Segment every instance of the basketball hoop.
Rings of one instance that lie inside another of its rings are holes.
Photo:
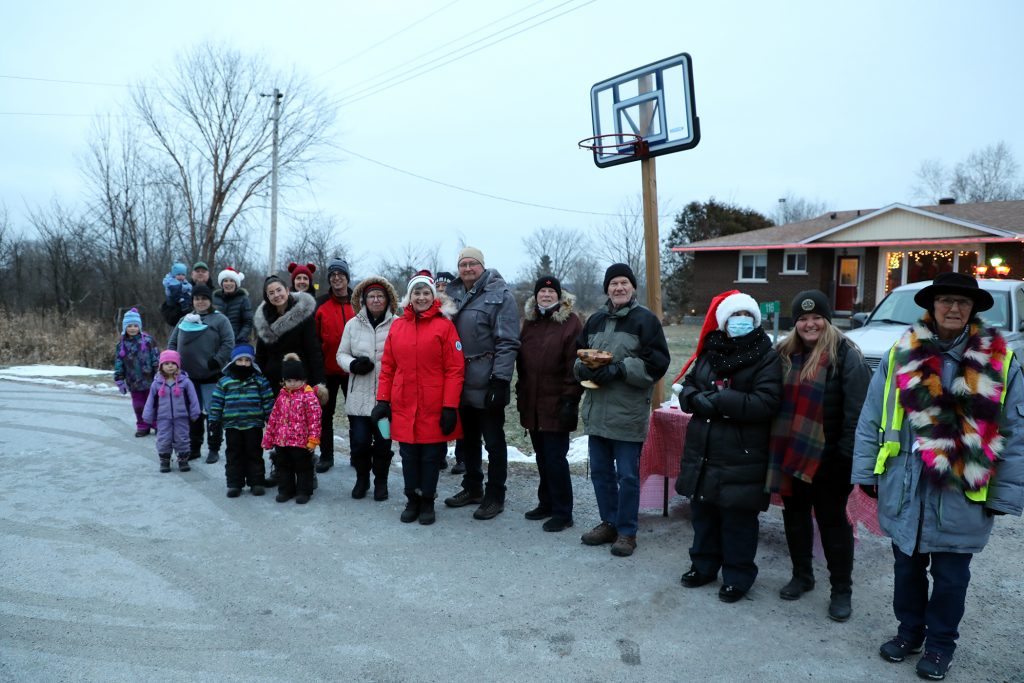
[[[641,157],[646,155],[648,151],[648,145],[640,135],[629,133],[612,133],[588,137],[578,142],[578,148],[591,150],[595,158],[626,157]]]

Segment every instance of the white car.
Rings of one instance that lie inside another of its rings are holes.
[[[846,336],[859,346],[872,369],[876,368],[892,346],[913,322],[917,321],[925,311],[914,302],[914,295],[932,282],[922,281],[898,287],[888,294],[865,320],[862,314],[855,315],[852,323],[862,325],[846,332]],[[978,279],[979,286],[990,293],[995,301],[993,307],[979,315],[987,325],[998,328],[1019,359],[1024,363],[1024,333],[1024,281],[1005,279]]]

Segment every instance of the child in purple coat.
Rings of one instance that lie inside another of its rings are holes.
[[[159,371],[153,381],[143,413],[143,418],[147,423],[157,425],[157,449],[160,462],[160,472],[171,472],[170,460],[172,449],[178,453],[178,469],[183,472],[189,471],[190,436],[189,432],[190,422],[197,420],[200,414],[199,401],[193,384],[186,373],[180,370],[181,358],[177,351],[166,350],[159,355]]]
[[[132,308],[124,314],[122,325],[122,334],[115,351],[114,377],[115,382],[122,395],[130,392],[136,419],[136,437],[146,437],[153,426],[141,417],[158,363],[159,349],[152,337],[142,331],[142,319],[136,308]]]

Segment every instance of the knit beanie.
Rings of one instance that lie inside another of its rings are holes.
[[[304,365],[297,354],[291,353],[285,355],[281,367],[281,378],[284,380],[306,380],[306,375]]]
[[[719,329],[717,315],[717,311],[721,303],[726,299],[734,295],[739,294],[739,290],[730,290],[714,296],[710,304],[700,331],[697,346],[695,351],[685,364],[682,369],[673,382],[674,385],[684,376],[691,365],[702,352],[705,339],[709,332]]]
[[[409,281],[407,287],[407,296],[411,296],[413,289],[420,284],[426,284],[436,298],[437,294],[435,283],[429,270],[419,270]]]
[[[314,264],[310,263],[303,265],[293,262],[288,264],[287,270],[291,274],[291,278],[293,287],[297,276],[303,274],[309,278],[311,290],[312,289],[313,275],[317,268]]]
[[[801,316],[807,314],[816,314],[822,316],[831,323],[832,317],[832,312],[830,304],[825,294],[818,290],[807,290],[797,294],[792,302],[791,309],[791,315],[794,322]]]
[[[457,260],[457,266],[464,258],[469,258],[474,259],[479,262],[482,266],[486,267],[482,251],[474,247],[467,246],[460,250]]]
[[[435,284],[447,284],[452,282],[456,279],[455,275],[449,272],[445,271],[440,271],[434,278]]]
[[[141,316],[135,307],[133,307],[124,314],[122,322],[122,334],[126,333],[127,326],[133,324],[138,325],[141,334],[142,328],[142,323]]]
[[[230,267],[228,267],[219,273],[217,281],[218,285],[227,279],[233,280],[236,284],[240,288],[244,279],[244,274]]]
[[[606,294],[611,280],[617,277],[627,277],[635,290],[637,286],[637,281],[634,273],[630,266],[624,263],[615,263],[608,267],[604,276],[603,289]]]
[[[748,312],[753,316],[755,328],[760,326],[762,321],[758,303],[749,295],[737,292],[725,298],[719,305],[716,312],[716,317],[718,324],[718,329],[725,331],[727,319],[739,312]]]
[[[347,279],[351,280],[350,270],[347,261],[341,258],[335,257],[329,261],[327,269],[328,278],[333,272],[340,272],[344,274]]]
[[[205,270],[209,270],[207,263],[203,261],[196,261],[193,266],[193,270],[197,270],[201,269]]]
[[[177,351],[166,349],[160,353],[159,360],[159,364],[161,365],[166,362],[171,362],[176,364],[180,369],[181,365],[181,359],[180,355]]]
[[[177,262],[172,265],[170,272],[171,276],[183,275],[187,275],[187,267],[185,263]]]
[[[249,344],[237,344],[232,351],[230,359],[232,363],[239,358],[248,358],[253,361],[255,357],[254,347]]]
[[[558,298],[560,300],[562,296],[562,288],[559,280],[553,276],[548,275],[540,278],[536,281],[533,292],[535,297],[541,289],[546,287],[555,290]]]
[[[203,297],[202,298],[212,299],[212,291],[210,287],[203,283],[194,285],[192,289],[192,299]]]

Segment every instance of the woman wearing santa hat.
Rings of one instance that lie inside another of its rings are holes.
[[[768,444],[772,418],[779,408],[782,392],[782,370],[780,358],[762,327],[759,306],[751,296],[733,291],[715,298],[709,310],[693,367],[684,380],[680,400],[681,409],[694,415],[688,426],[676,491],[690,499],[694,537],[690,551],[691,567],[680,579],[685,587],[698,587],[715,581],[721,569],[722,583],[718,597],[724,602],[735,602],[747,594],[757,575],[756,555],[760,512],[767,509],[769,497],[765,490],[768,461]]]
[[[245,275],[233,268],[229,267],[221,271],[217,281],[221,287],[213,292],[213,303],[215,310],[220,311],[228,318],[235,336],[235,344],[249,343],[250,336],[252,331],[253,311],[248,292],[241,286]]]

